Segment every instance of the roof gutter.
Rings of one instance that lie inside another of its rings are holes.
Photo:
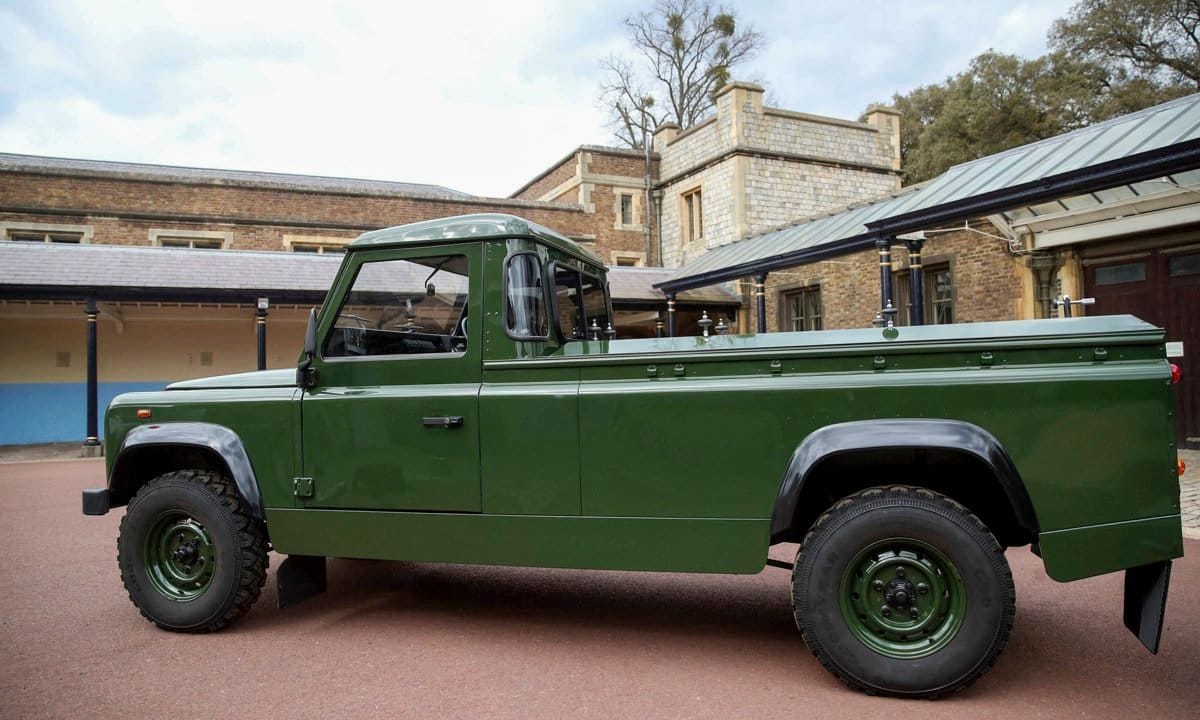
[[[874,247],[876,239],[879,235],[875,233],[866,233],[837,241],[784,254],[756,260],[695,275],[664,281],[653,286],[665,293],[673,293],[733,280],[780,268],[796,266],[867,249]]]
[[[977,217],[1023,205],[1031,205],[1069,195],[1090,192],[1138,182],[1200,167],[1200,139],[1168,146],[1136,155],[1118,159],[1026,183],[866,223],[879,236],[889,236],[924,229],[944,223]]]

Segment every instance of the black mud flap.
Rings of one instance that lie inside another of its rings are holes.
[[[327,584],[326,571],[326,558],[322,556],[289,555],[284,561],[277,572],[277,587],[278,605],[280,609],[287,608],[326,591]]]
[[[1124,624],[1133,633],[1151,653],[1157,654],[1160,643],[1172,562],[1168,561],[1131,568],[1126,571],[1124,590]]]

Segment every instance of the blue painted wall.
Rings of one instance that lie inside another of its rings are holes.
[[[0,445],[29,444],[52,442],[78,441],[81,445],[86,437],[86,383],[0,383]],[[103,440],[103,420],[104,410],[112,399],[121,393],[163,389],[167,381],[151,382],[100,382],[98,388],[100,433]]]

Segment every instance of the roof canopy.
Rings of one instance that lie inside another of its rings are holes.
[[[343,256],[272,251],[247,251],[111,245],[0,241],[0,298],[70,300],[82,299],[176,302],[253,302],[259,296],[271,297],[273,303],[320,304],[336,274]],[[637,306],[656,296],[661,305],[661,297],[652,289],[653,283],[664,280],[670,269],[610,268],[608,274],[614,301],[619,306]],[[683,294],[679,299],[683,303],[739,304],[741,300],[718,287]],[[395,277],[399,292],[424,293],[425,271]]]
[[[788,267],[867,248],[878,239],[1048,201],[1133,184],[1200,168],[1200,93],[1042,141],[1036,142],[954,167],[925,184],[911,187],[893,196],[833,214],[814,217],[774,231],[717,248],[683,265],[670,279],[655,286],[668,293],[730,280],[777,268]]]

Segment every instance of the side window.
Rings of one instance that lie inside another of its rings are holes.
[[[581,317],[580,304],[581,292],[579,284],[580,278],[578,271],[565,267],[554,265],[555,289],[555,308],[559,330],[564,340],[581,339],[585,337]]]
[[[555,265],[555,307],[559,329],[564,340],[587,339],[592,328],[601,333],[606,329],[609,322],[608,302],[605,284],[596,276],[566,267]]]
[[[548,338],[548,324],[542,278],[541,265],[536,255],[531,253],[519,253],[508,258],[504,277],[506,302],[505,309],[506,330],[509,336],[516,340],[543,339]]]
[[[397,355],[427,355],[465,352],[469,341],[467,334],[468,261],[464,255],[444,255],[419,258],[375,261],[362,264],[339,309],[337,319],[323,346],[323,355],[328,358]]]

